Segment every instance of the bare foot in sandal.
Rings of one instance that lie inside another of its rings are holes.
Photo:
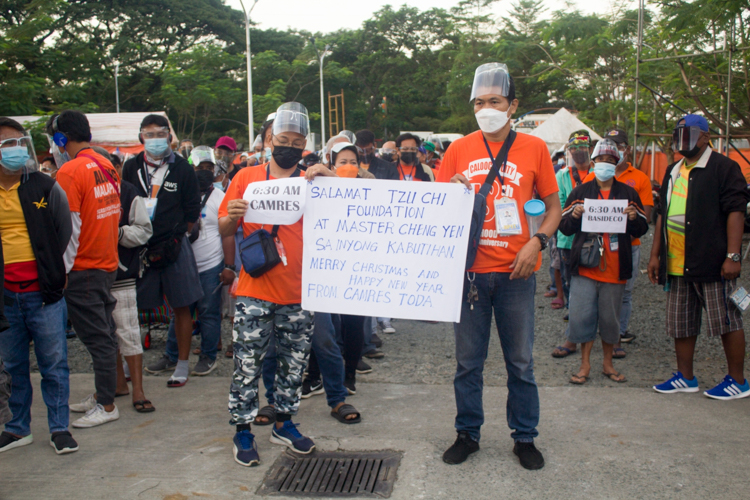
[[[606,377],[610,379],[612,381],[619,383],[623,383],[627,381],[626,377],[623,375],[615,371],[609,372],[603,371],[602,374]]]
[[[569,383],[577,385],[582,385],[586,383],[589,379],[590,369],[583,369],[583,368],[578,371],[578,373],[571,376]]]

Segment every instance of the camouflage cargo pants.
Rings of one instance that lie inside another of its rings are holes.
[[[313,328],[313,313],[302,310],[301,305],[281,305],[248,297],[237,297],[236,311],[233,328],[233,340],[235,368],[230,389],[228,409],[231,415],[230,425],[252,423],[258,412],[258,387],[261,374],[263,361],[271,339],[275,337],[277,344],[277,366],[274,391],[275,407],[277,412],[293,415],[298,412],[303,374],[309,358]]]

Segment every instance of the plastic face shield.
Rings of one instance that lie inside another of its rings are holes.
[[[673,146],[676,151],[689,151],[695,148],[700,136],[703,131],[697,126],[686,127],[683,125],[678,125],[673,132]]]
[[[25,151],[28,157],[21,171],[27,172],[38,171],[39,169],[32,139],[28,134],[18,138],[6,137],[0,139],[0,165],[6,166],[7,161],[9,166],[11,162],[15,163],[19,157],[19,152]],[[3,158],[5,152],[5,162]],[[11,171],[16,169],[9,168]]]
[[[310,131],[308,112],[304,105],[296,102],[290,102],[282,105],[277,109],[272,128],[273,135],[277,135],[289,132],[299,134],[304,137],[307,137]]]
[[[193,149],[190,155],[189,161],[193,166],[197,166],[202,162],[210,162],[216,165],[216,159],[213,151],[210,147],[206,146],[198,146]]]
[[[356,137],[354,133],[348,130],[342,130],[338,135],[342,137],[346,137],[349,141],[349,142],[353,144],[356,143]]]
[[[471,93],[470,102],[480,96],[487,95],[500,95],[506,98],[509,94],[510,78],[507,66],[502,63],[488,63],[480,66],[476,69]]]

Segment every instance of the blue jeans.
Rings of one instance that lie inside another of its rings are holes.
[[[454,325],[456,348],[457,371],[454,380],[454,386],[457,409],[455,424],[457,431],[465,431],[477,442],[480,438],[480,429],[484,421],[482,400],[483,386],[483,368],[487,356],[492,317],[494,313],[508,376],[507,386],[509,390],[506,408],[508,425],[513,431],[510,436],[516,441],[531,443],[538,434],[537,428],[540,410],[538,391],[533,372],[532,350],[534,338],[534,298],[536,283],[534,274],[526,280],[509,280],[510,273],[471,273],[478,291],[478,300],[473,303],[473,310],[465,299],[462,304],[461,322]],[[468,294],[469,283],[465,276],[463,298]]]
[[[46,408],[50,433],[67,430],[69,422],[69,370],[67,360],[67,342],[63,326],[63,311],[66,306],[64,298],[52,304],[43,304],[41,292],[14,293],[4,289],[5,313],[10,324],[10,328],[0,333],[0,356],[12,378],[12,393],[8,404],[14,418],[4,426],[6,431],[16,435],[25,436],[31,434],[30,423],[31,419],[32,387],[30,376],[29,342],[33,341],[38,366],[42,376],[41,389]]]
[[[619,320],[620,324],[620,333],[621,335],[627,332],[632,311],[632,292],[634,288],[636,278],[640,272],[639,264],[640,260],[640,245],[632,246],[632,276],[626,283],[622,299],[622,305],[620,311],[620,316]]]
[[[216,267],[200,273],[199,277],[204,296],[196,303],[190,306],[191,312],[197,309],[197,316],[200,322],[201,340],[201,353],[212,360],[216,360],[218,343],[221,335],[221,301],[220,274],[225,267],[223,262]],[[169,329],[166,350],[166,354],[173,363],[178,361],[178,347],[175,330],[175,322],[171,320]]]
[[[328,405],[332,408],[346,399],[348,392],[344,385],[345,373],[342,352],[336,337],[336,332],[330,314],[326,313],[315,313],[314,332],[312,338],[312,348],[317,359],[322,378]]]

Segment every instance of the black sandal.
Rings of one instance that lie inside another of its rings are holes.
[[[133,406],[137,412],[142,413],[149,413],[155,411],[155,408],[149,400],[139,400],[133,402]],[[147,405],[152,405],[149,407],[145,406]]]
[[[361,422],[361,415],[352,405],[348,404],[344,404],[339,407],[338,411],[332,410],[330,414],[340,422],[344,424],[355,424]],[[351,415],[356,415],[356,418],[350,419],[345,418]]]
[[[276,422],[276,409],[272,406],[268,405],[260,409],[254,420],[253,424],[263,426],[272,424]],[[259,417],[263,417],[268,420],[265,422],[258,422],[257,419]]]

